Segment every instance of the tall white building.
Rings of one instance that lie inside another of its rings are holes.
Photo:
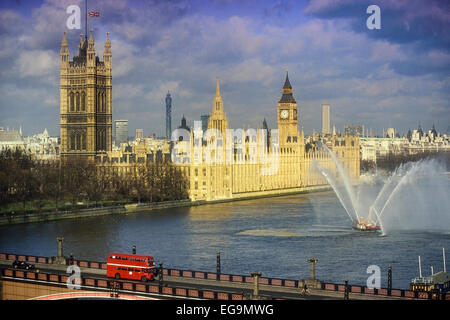
[[[330,134],[331,133],[330,118],[330,105],[328,104],[322,104],[322,135]]]

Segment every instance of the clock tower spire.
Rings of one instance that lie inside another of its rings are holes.
[[[277,110],[277,116],[280,151],[285,152],[294,151],[300,140],[298,128],[298,110],[296,101],[293,95],[292,86],[290,82],[287,67],[286,69],[286,76],[282,91],[282,95],[278,103]]]

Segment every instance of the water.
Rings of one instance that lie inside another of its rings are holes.
[[[343,168],[334,154],[326,145],[322,144],[323,148],[329,152],[336,166],[337,176],[321,166],[316,160],[313,164],[314,168],[323,174],[333,189],[352,222],[356,221],[360,223],[364,222],[380,226],[383,235],[400,229],[407,230],[427,230],[446,231],[450,230],[450,180],[446,175],[445,165],[434,159],[428,159],[399,166],[387,179],[380,174],[375,174],[367,179],[361,180],[359,184],[355,186],[351,185],[349,176]]]
[[[162,261],[168,267],[216,272],[216,251],[221,250],[222,273],[249,274],[253,271],[263,271],[263,276],[301,279],[309,277],[308,258],[315,257],[319,259],[316,269],[317,277],[323,281],[343,283],[347,278],[351,284],[365,285],[368,275],[365,271],[369,265],[378,265],[382,271],[381,285],[387,286],[387,268],[390,263],[393,269],[393,286],[397,288],[409,288],[409,281],[418,275],[417,255],[421,255],[423,275],[428,275],[432,265],[435,272],[442,270],[442,247],[450,248],[450,231],[404,230],[390,233],[384,238],[375,233],[365,233],[352,230],[348,216],[334,192],[326,192],[207,205],[188,208],[174,208],[124,215],[116,215],[21,225],[6,226],[0,227],[0,251],[6,252],[48,256],[57,255],[56,236],[64,236],[64,254],[90,260],[105,261],[108,252],[130,252],[133,245],[137,245],[137,253],[154,255],[157,261]]]

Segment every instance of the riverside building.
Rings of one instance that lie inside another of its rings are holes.
[[[95,57],[94,41],[91,33],[88,41],[80,41],[78,57],[74,57],[74,61],[69,61],[67,43],[64,35],[61,48],[61,106],[61,155],[66,157],[75,156],[85,156],[100,166],[126,174],[140,172],[135,168],[150,161],[171,161],[181,172],[188,183],[188,192],[191,200],[211,200],[279,195],[306,191],[329,185],[324,177],[312,167],[315,160],[324,168],[332,172],[336,172],[336,166],[329,152],[319,147],[319,143],[326,145],[342,165],[350,177],[357,181],[360,171],[359,136],[339,136],[332,133],[308,143],[305,139],[304,132],[299,130],[299,116],[298,107],[287,72],[281,96],[272,113],[277,117],[277,128],[267,132],[267,122],[261,128],[247,129],[234,129],[230,128],[228,119],[218,80],[206,131],[201,121],[197,121],[190,130],[182,126],[171,133],[171,141],[156,149],[151,147],[151,139],[145,139],[129,146],[124,146],[115,152],[111,150],[112,81],[111,44],[108,37],[105,43],[104,62]]]

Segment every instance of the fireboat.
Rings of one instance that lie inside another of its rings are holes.
[[[358,221],[354,220],[352,224],[352,228],[356,230],[363,231],[380,231],[381,229],[379,225],[373,223],[367,222],[362,221],[364,220]]]
[[[369,212],[368,219],[367,217],[367,222],[363,219],[353,220],[352,223],[352,228],[361,231],[380,231],[381,229],[379,225],[375,223],[371,222],[373,221],[371,217],[372,217],[374,210],[376,214],[375,208],[371,205]]]

